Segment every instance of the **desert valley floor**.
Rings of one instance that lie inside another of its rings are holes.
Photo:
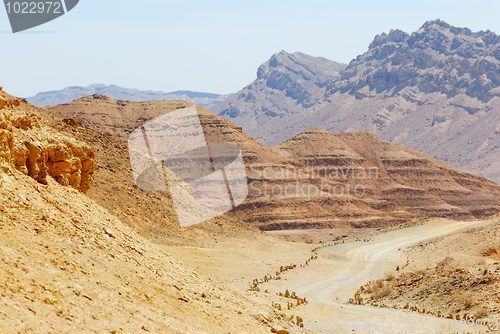
[[[95,95],[59,107],[63,115],[0,92],[0,333],[258,333],[323,332],[458,333],[496,331],[500,314],[500,186],[479,175],[456,168],[428,156],[382,140],[369,133],[347,133],[337,136],[313,128],[275,148],[263,147],[235,125],[198,106],[199,117],[213,141],[231,138],[241,145],[246,162],[262,168],[303,166],[304,161],[371,164],[379,165],[382,177],[367,181],[367,197],[323,195],[313,199],[253,197],[239,210],[184,229],[176,223],[173,201],[167,192],[143,191],[134,184],[126,147],[109,133],[133,129],[142,116],[152,117],[193,104],[179,101],[133,103]],[[74,119],[86,104],[96,111],[92,119]],[[313,214],[321,215],[323,222],[314,229],[299,229],[301,220],[308,228],[315,226]],[[310,148],[320,139],[329,143],[315,153]],[[294,230],[272,230],[269,226],[292,226]],[[296,181],[273,179],[274,183]],[[314,181],[309,173],[303,180]]]
[[[500,257],[496,258],[486,251],[492,247],[491,237],[500,233],[500,217],[487,220],[472,222],[458,222],[442,219],[432,219],[418,222],[408,227],[399,226],[383,230],[373,230],[356,233],[343,231],[296,231],[291,234],[303,233],[302,237],[312,234],[335,235],[336,241],[313,245],[288,243],[274,240],[256,241],[245,244],[224,242],[216,247],[203,248],[191,247],[164,247],[168,252],[212,279],[236,290],[248,289],[254,279],[273,278],[259,285],[259,290],[268,294],[275,304],[281,304],[284,310],[291,299],[276,297],[280,292],[293,291],[300,298],[306,298],[309,303],[300,305],[293,301],[294,306],[285,312],[291,316],[298,316],[304,320],[306,332],[318,333],[345,332],[372,333],[380,332],[401,333],[462,333],[471,332],[471,328],[456,320],[477,319],[483,308],[488,308],[488,316],[481,316],[485,325],[474,327],[472,332],[493,332],[496,327],[494,321],[489,329],[485,318],[497,319],[500,314],[498,292],[500,285]],[[465,270],[479,277],[486,271],[492,276],[491,281],[480,283],[474,288],[465,290],[465,295],[446,298],[439,294],[450,283],[442,276],[429,274],[421,285],[417,284],[422,278],[415,279],[400,286],[414,285],[414,290],[390,300],[390,293],[380,300],[364,305],[354,305],[353,299],[358,289],[365,284],[379,280],[390,283],[411,273],[419,273],[424,277],[431,269],[452,258],[451,272]],[[334,329],[334,323],[343,324],[347,322],[358,323],[345,330]],[[391,324],[393,330],[375,330],[376,323]],[[297,265],[297,267],[280,274],[278,279],[274,279],[282,266]],[[316,248],[317,257],[302,267]],[[406,304],[417,309],[413,311],[405,308]],[[473,301],[467,306],[467,297]],[[365,325],[359,324],[359,320],[366,321]],[[373,330],[369,327],[368,322],[373,323]],[[439,327],[433,329],[437,320]],[[289,234],[281,231],[280,236]],[[429,289],[432,284],[435,288]]]

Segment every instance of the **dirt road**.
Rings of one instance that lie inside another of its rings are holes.
[[[321,249],[319,253],[319,260],[309,267],[303,268],[286,277],[286,280],[274,284],[274,288],[282,291],[285,287],[301,297],[306,297],[310,302],[305,319],[311,319],[320,322],[310,333],[320,333],[356,332],[363,333],[457,333],[462,331],[453,329],[451,320],[423,315],[413,312],[368,306],[348,305],[346,303],[360,286],[371,280],[382,278],[395,269],[397,265],[401,266],[405,264],[406,258],[402,251],[408,246],[455,232],[467,228],[490,224],[490,221],[472,222],[452,222],[445,220],[435,220],[422,225],[399,229],[375,235],[368,241],[351,242]],[[312,323],[306,324],[312,328]],[[295,326],[291,325],[292,331]]]

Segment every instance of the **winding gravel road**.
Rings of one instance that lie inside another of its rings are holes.
[[[346,303],[360,286],[371,280],[380,278],[398,263],[398,265],[405,265],[399,262],[403,259],[400,249],[428,240],[456,232],[462,229],[475,227],[492,223],[488,221],[470,222],[452,222],[439,220],[428,224],[400,229],[378,234],[370,242],[353,242],[324,248],[319,251],[320,257],[332,258],[336,260],[333,265],[332,275],[327,278],[305,284],[295,285],[301,281],[292,279],[289,283],[298,296],[306,297],[310,303],[326,304],[332,306],[331,317],[324,319],[330,321],[330,325],[325,325],[323,331],[315,330],[311,332],[318,333],[328,332],[391,333],[458,333],[447,329],[446,320],[413,312],[362,305],[350,305]],[[345,326],[346,330],[339,330],[334,328],[333,324],[351,322],[351,326]],[[368,321],[374,326],[366,326]],[[315,277],[309,272],[309,277]],[[366,322],[357,322],[361,319]],[[377,330],[378,325],[382,326]]]

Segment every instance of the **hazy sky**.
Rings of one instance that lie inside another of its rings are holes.
[[[190,90],[224,94],[235,92],[255,79],[257,67],[273,54],[282,50],[290,52],[298,51],[346,63],[365,51],[375,35],[396,28],[409,32],[417,30],[425,21],[440,18],[455,26],[468,27],[474,30],[491,30],[500,34],[500,0],[364,0],[326,1],[321,0],[285,1],[260,0],[246,1],[234,0],[230,1],[96,0],[80,0],[79,5],[62,17],[44,25],[22,33],[12,34],[5,10],[0,7],[0,84],[10,94],[27,97],[42,91],[59,89],[73,85],[88,85],[94,83],[115,84],[131,88],[169,91]]]

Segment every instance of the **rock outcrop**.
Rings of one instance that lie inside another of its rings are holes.
[[[343,72],[340,79],[329,87],[327,96],[333,94],[338,91],[358,96],[363,96],[363,89],[370,91],[385,91],[397,88],[413,87],[421,92],[430,93],[441,93],[450,98],[462,94],[486,103],[495,96],[500,97],[500,93],[497,89],[500,85],[500,36],[490,31],[473,32],[466,28],[456,28],[440,20],[426,22],[417,32],[410,35],[400,30],[391,30],[389,34],[377,35],[366,53],[353,60]]]
[[[4,96],[0,95],[0,168],[4,171],[9,169],[12,158],[11,153],[13,146],[12,125],[8,114],[5,108],[8,104],[7,100]]]
[[[97,166],[93,150],[87,145],[72,138],[58,133],[46,122],[29,110],[34,107],[24,101],[8,95],[0,91],[0,162],[3,172],[14,168],[31,177],[40,183],[47,184],[47,177],[51,177],[64,186],[70,186],[85,193],[90,189]]]

